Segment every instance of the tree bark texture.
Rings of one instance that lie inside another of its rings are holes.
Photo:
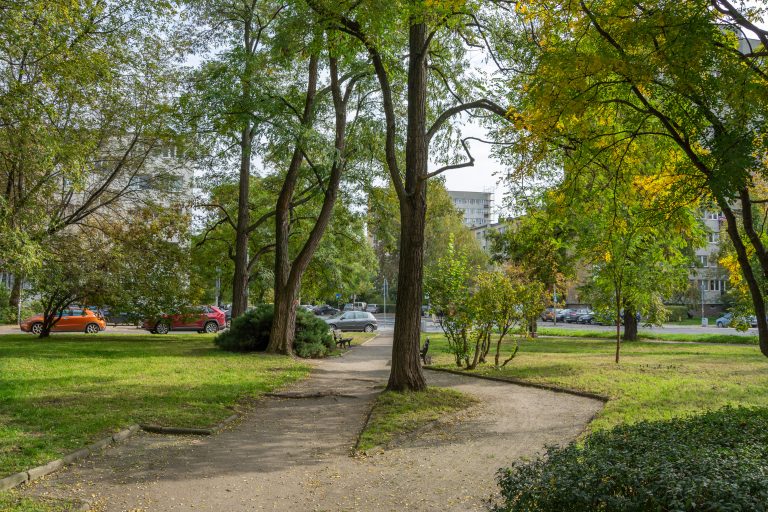
[[[248,286],[249,280],[248,257],[249,225],[250,221],[249,198],[250,171],[252,148],[252,125],[248,121],[242,131],[240,144],[241,148],[241,159],[239,177],[238,213],[237,217],[233,285],[232,318],[236,318],[246,311],[248,303]]]
[[[425,23],[413,23],[409,30],[408,106],[407,121],[405,195],[400,198],[401,242],[398,282],[398,295],[394,333],[391,371],[387,389],[398,391],[410,390],[419,391],[426,388],[426,383],[419,360],[419,352],[421,317],[421,306],[423,299],[423,263],[428,161],[428,142],[426,121],[427,61],[426,51],[427,28]]]
[[[637,313],[634,306],[628,305],[625,304],[624,313],[624,335],[623,337],[624,341],[638,341],[638,324],[636,314]]]

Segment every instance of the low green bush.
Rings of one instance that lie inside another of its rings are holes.
[[[668,321],[675,322],[680,322],[685,320],[689,318],[689,311],[687,306],[681,305],[667,305],[666,308],[669,314]]]
[[[259,305],[246,313],[234,319],[229,329],[221,333],[214,339],[214,343],[221,348],[228,351],[241,352],[264,351],[267,347],[274,313],[273,305]],[[331,351],[334,347],[333,340],[326,322],[300,307],[297,311],[294,350],[299,357],[322,357]]]
[[[728,407],[699,416],[656,422],[645,422],[594,433],[586,437],[582,446],[573,443],[563,448],[549,447],[545,456],[528,463],[515,463],[512,467],[500,470],[498,479],[504,501],[493,508],[497,512],[528,511],[582,511],[586,510],[615,511],[765,511],[768,503],[768,409],[736,408]]]

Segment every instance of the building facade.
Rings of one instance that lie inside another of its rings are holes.
[[[493,212],[494,200],[494,196],[493,192],[487,191],[483,192],[463,191],[450,191],[449,189],[448,193],[457,209],[463,212],[463,221],[466,226],[470,228],[494,224],[496,220]]]

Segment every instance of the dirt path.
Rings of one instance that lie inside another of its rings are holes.
[[[30,486],[27,493],[91,501],[95,510],[114,511],[322,511],[483,510],[485,501],[495,490],[495,470],[513,460],[540,452],[545,445],[565,442],[577,436],[603,404],[591,399],[439,372],[428,372],[429,384],[458,389],[481,398],[480,404],[424,433],[406,439],[387,452],[359,460],[348,455],[371,404],[387,379],[392,338],[381,336],[361,347],[356,347],[343,358],[318,362],[310,378],[285,392],[310,394],[317,391],[332,391],[341,394],[311,398],[265,398],[240,424],[218,435],[206,438],[140,434],[123,444]]]

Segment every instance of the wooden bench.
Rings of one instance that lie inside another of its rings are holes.
[[[347,348],[351,348],[351,344],[352,338],[343,338],[342,331],[333,328],[332,332],[334,340],[336,346],[341,346],[341,348],[347,347]]]

